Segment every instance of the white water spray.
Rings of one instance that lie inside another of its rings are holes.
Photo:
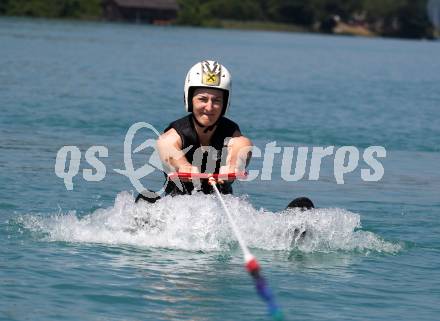
[[[127,244],[145,247],[155,247],[187,250],[224,251],[236,246],[236,241],[214,195],[197,194],[190,196],[166,197],[153,204],[145,202],[135,203],[132,195],[125,191],[117,195],[114,206],[104,209],[99,209],[88,215],[79,218],[74,211],[47,217],[26,216],[22,218],[24,226],[31,231],[43,233],[48,241],[58,241],[115,244]],[[243,235],[245,241],[250,248],[287,251],[296,250],[304,252],[359,251],[370,251],[394,253],[401,249],[400,245],[384,241],[374,233],[361,230],[360,215],[341,209],[315,209],[303,212],[298,209],[289,209],[275,214],[264,209],[256,210],[245,198],[226,195],[224,199]]]

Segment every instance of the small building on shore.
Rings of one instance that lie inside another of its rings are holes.
[[[112,21],[123,21],[140,23],[163,24],[168,24],[177,18],[178,5],[176,0],[102,0],[103,12],[105,19]]]

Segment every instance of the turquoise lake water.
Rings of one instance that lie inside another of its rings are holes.
[[[124,168],[124,139],[128,129],[136,122],[148,122],[160,131],[183,114],[183,80],[188,68],[201,59],[214,58],[226,65],[233,75],[233,94],[229,117],[239,123],[241,130],[261,149],[274,140],[278,146],[304,147],[355,146],[361,150],[358,168],[344,176],[345,184],[336,184],[333,157],[324,158],[319,179],[313,182],[307,178],[292,183],[280,178],[281,154],[275,154],[272,179],[235,183],[235,195],[225,198],[248,244],[261,263],[265,275],[287,320],[438,320],[440,307],[440,42],[350,38],[303,34],[160,27],[0,18],[0,264],[0,320],[270,320],[243,266],[241,253],[215,196],[197,195],[164,199],[153,205],[134,204],[134,188],[129,179],[113,170]],[[65,145],[77,146],[82,154],[78,176],[73,177],[73,190],[67,190],[62,179],[55,174],[56,153]],[[362,158],[362,150],[370,146],[384,146],[387,158],[379,159],[385,171],[381,181],[363,182],[360,169],[368,168]],[[84,160],[86,150],[95,144],[108,147],[108,157],[100,158],[106,169],[105,179],[95,182],[85,181],[82,170],[93,168]],[[319,209],[303,212],[282,210],[295,196],[309,196]],[[157,171],[141,181],[150,188],[160,188],[164,178]],[[149,151],[139,152],[135,158],[136,169],[144,164]],[[294,240],[293,228],[307,229],[305,240]],[[249,169],[261,169],[263,159],[255,156]],[[137,133],[137,143],[152,137],[151,132]],[[139,224],[139,219],[148,219],[151,224]]]

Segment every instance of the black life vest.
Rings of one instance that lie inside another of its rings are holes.
[[[189,147],[191,148],[185,154],[186,159],[194,166],[199,167],[200,172],[218,173],[221,165],[225,165],[226,157],[222,152],[226,150],[228,140],[235,132],[240,130],[238,125],[234,122],[222,116],[219,120],[213,134],[209,145],[211,150],[203,153],[201,146],[191,114],[190,114],[171,123],[164,131],[165,132],[171,129],[175,129],[182,141],[182,151]],[[168,194],[189,194],[195,188],[191,182],[182,182],[184,190],[182,191],[170,180],[165,191]],[[218,185],[220,191],[225,194],[232,193],[232,188],[230,183]],[[201,190],[205,193],[212,193],[212,187],[206,181],[202,181],[202,185]]]

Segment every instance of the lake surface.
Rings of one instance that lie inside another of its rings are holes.
[[[272,141],[283,147],[303,147],[354,146],[361,151],[357,169],[344,175],[344,184],[336,184],[333,156],[323,159],[319,180],[308,180],[310,162],[303,179],[292,183],[281,178],[282,152],[274,156],[272,179],[235,183],[235,196],[224,197],[284,312],[285,320],[436,320],[440,312],[440,42],[352,38],[302,34],[163,27],[115,24],[0,18],[0,26],[0,294],[0,320],[269,320],[265,305],[259,299],[243,266],[241,253],[215,196],[198,195],[164,199],[154,204],[134,204],[135,189],[128,178],[113,169],[124,169],[124,137],[135,122],[148,122],[160,131],[170,122],[185,115],[183,103],[183,80],[188,69],[199,60],[213,58],[226,65],[233,75],[232,105],[228,114],[262,151]],[[73,179],[73,190],[68,190],[55,171],[56,153],[64,146],[77,146],[81,152],[80,172]],[[378,159],[385,169],[381,181],[363,182],[360,169],[368,169],[362,151],[370,146],[384,146],[387,157]],[[84,180],[83,170],[94,168],[84,159],[88,147],[100,145],[108,148],[108,157],[100,158],[106,169],[105,179],[94,182]],[[309,196],[319,209],[303,212],[282,210],[295,196]],[[141,181],[150,188],[160,188],[164,177],[156,171]],[[148,150],[136,154],[136,169],[147,162]],[[154,134],[145,130],[136,135],[137,145]],[[263,157],[254,157],[250,169],[262,169]],[[303,240],[294,239],[294,228],[308,230]]]

